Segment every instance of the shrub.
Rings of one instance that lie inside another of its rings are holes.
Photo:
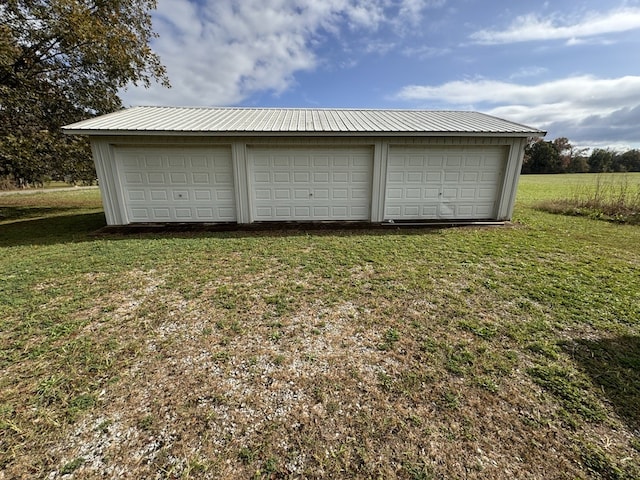
[[[6,175],[8,176],[0,176],[0,191],[12,190],[16,189],[16,185],[11,176]]]

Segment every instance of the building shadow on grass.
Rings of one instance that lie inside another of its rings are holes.
[[[106,225],[104,213],[100,212],[78,214],[74,215],[59,209],[55,212],[47,211],[48,216],[41,218],[22,218],[8,223],[0,224],[0,247],[7,247],[31,245],[49,245],[89,240],[87,235]]]
[[[138,224],[123,226],[106,226],[104,213],[86,213],[74,215],[68,212],[49,212],[50,216],[42,218],[22,218],[12,222],[0,224],[0,247],[27,245],[41,245],[85,241],[93,241],[97,239],[112,241],[134,238],[139,238],[211,236],[236,238],[243,237],[279,237],[317,235],[340,235],[379,236],[399,234],[408,235],[437,234],[448,228],[495,228],[491,226],[482,226],[447,224],[400,225],[373,224],[362,222],[313,222],[305,223],[285,222],[257,223],[246,225],[239,225],[234,223],[224,224],[177,223],[171,224]]]
[[[622,336],[609,339],[579,339],[562,345],[566,352],[574,359],[576,366],[590,376],[594,384],[600,388],[616,412],[636,434],[640,436],[640,336]]]

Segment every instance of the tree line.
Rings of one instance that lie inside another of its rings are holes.
[[[574,147],[567,138],[562,137],[549,141],[545,141],[541,139],[532,139],[526,147],[522,170],[523,174],[585,173],[622,172],[640,172],[640,150],[633,149],[622,152],[609,149],[594,149],[588,153],[588,149],[579,149]]]

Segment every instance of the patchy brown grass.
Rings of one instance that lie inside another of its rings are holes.
[[[548,447],[572,442],[562,434],[550,443],[547,429],[530,431],[522,415],[543,419],[553,415],[548,406],[540,406],[535,391],[526,399],[509,377],[518,361],[509,357],[507,344],[503,351],[487,353],[482,339],[449,325],[427,301],[404,299],[400,306],[386,300],[360,304],[348,300],[331,305],[301,302],[293,311],[283,313],[266,289],[271,271],[245,276],[240,283],[252,285],[259,295],[243,307],[244,321],[229,320],[226,307],[215,304],[224,281],[206,285],[196,299],[186,300],[157,288],[163,281],[150,271],[147,284],[112,313],[120,326],[118,334],[133,338],[140,335],[138,324],[125,321],[139,317],[142,309],[150,322],[135,361],[125,369],[117,384],[100,393],[100,408],[69,429],[67,435],[49,447],[48,455],[57,459],[58,475],[76,459],[82,459],[75,473],[83,478],[108,476],[130,478],[208,473],[219,478],[247,478],[254,475],[319,477],[339,473],[363,476],[419,476],[420,472],[448,477],[464,472],[473,477],[499,476],[510,469],[517,471],[527,466],[529,478],[543,478],[550,455],[570,475],[579,472],[563,454],[551,455]],[[88,335],[113,336],[90,323],[83,330]],[[465,376],[477,368],[487,381],[487,386]],[[432,310],[432,322],[424,322],[423,310]],[[163,312],[162,318],[153,318],[158,310]]]

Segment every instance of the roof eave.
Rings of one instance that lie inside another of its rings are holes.
[[[159,130],[101,130],[64,128],[62,133],[70,135],[105,136],[169,136],[230,137],[406,137],[410,136],[417,137],[466,137],[470,136],[479,137],[514,137],[518,138],[529,137],[544,137],[547,133],[541,130],[504,132],[496,131],[492,132],[472,131],[370,131],[344,132],[320,131],[179,131],[173,130],[169,131]]]

